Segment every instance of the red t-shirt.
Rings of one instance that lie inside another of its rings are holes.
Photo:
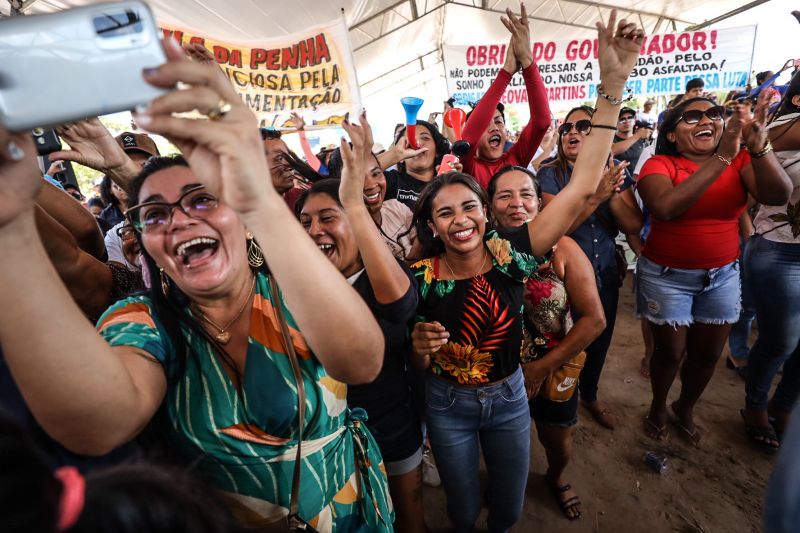
[[[521,132],[519,139],[501,158],[493,162],[477,159],[477,143],[487,130],[499,102],[512,78],[511,74],[501,69],[493,83],[478,103],[465,125],[462,136],[471,146],[469,153],[462,158],[463,171],[473,177],[486,190],[493,175],[502,168],[508,165],[528,166],[549,126],[551,117],[547,93],[536,63],[532,63],[528,68],[522,70],[522,76],[525,83],[531,119]]]
[[[740,176],[741,169],[750,164],[751,158],[747,150],[741,150],[732,162],[694,204],[681,215],[670,221],[660,220],[651,214],[651,229],[642,252],[649,259],[663,266],[691,269],[705,269],[721,267],[737,259],[739,255],[739,219],[746,207],[747,193]],[[649,175],[658,174],[668,176],[674,185],[678,185],[690,176],[699,168],[698,164],[682,157],[658,155],[648,160],[641,170],[638,181],[646,179]]]

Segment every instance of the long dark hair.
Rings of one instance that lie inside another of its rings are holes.
[[[659,129],[659,134],[657,140],[655,153],[658,155],[666,155],[676,157],[681,155],[677,149],[676,143],[667,139],[668,134],[675,131],[686,108],[693,103],[698,101],[707,102],[713,105],[717,105],[714,101],[703,97],[697,97],[686,100],[684,100],[667,112],[663,122]]]
[[[186,363],[190,357],[198,357],[191,350],[184,333],[185,330],[206,340],[221,360],[235,372],[237,367],[222,345],[214,339],[188,311],[191,301],[172,280],[166,277],[168,289],[166,296],[162,289],[162,279],[157,265],[144,246],[141,233],[137,232],[136,236],[139,242],[142,257],[147,266],[149,294],[153,306],[156,322],[163,326],[172,344],[177,356],[177,366],[167,368],[167,378],[176,383],[186,373]],[[188,163],[180,154],[171,156],[158,156],[149,158],[140,173],[131,182],[129,194],[132,205],[140,203],[141,190],[147,178],[156,173],[176,166],[189,167]],[[259,270],[267,275],[268,271],[265,263]]]
[[[562,142],[561,135],[556,132],[558,136],[557,143],[557,157],[552,161],[541,166],[544,167],[553,168],[557,178],[562,184],[566,182],[570,164],[564,152]],[[571,109],[564,118],[564,122],[568,121],[569,117],[574,113],[581,111],[589,115],[590,119],[592,118],[595,111],[594,108],[583,105]]]
[[[106,207],[107,206],[112,205],[120,209],[120,201],[113,195],[112,190],[111,179],[108,175],[104,175],[101,181],[99,189],[100,191],[100,196]]]
[[[416,203],[411,225],[416,230],[416,234],[422,246],[422,257],[426,258],[438,255],[444,252],[444,246],[440,238],[434,238],[433,233],[427,223],[432,220],[432,203],[442,188],[449,185],[459,184],[467,187],[477,196],[487,211],[487,218],[489,218],[489,201],[484,190],[473,177],[467,174],[456,172],[450,172],[436,176],[424,187]]]
[[[434,161],[434,170],[440,165],[444,155],[450,153],[451,147],[449,142],[438,129],[437,126],[427,121],[422,120],[418,120],[416,125],[425,127],[430,133],[434,141],[436,149],[436,155]],[[398,131],[395,137],[395,145],[406,134],[406,127],[404,127]],[[402,172],[406,172],[406,167],[405,162],[401,162],[396,165]]]
[[[84,508],[75,525],[69,529],[69,533],[93,533],[104,532],[125,533],[150,533],[172,531],[179,531],[195,533],[233,533],[243,531],[235,522],[224,504],[212,489],[182,469],[160,465],[138,464],[119,466],[92,473],[87,476]]]
[[[295,172],[301,176],[306,183],[315,183],[325,178],[323,176],[291,150],[289,150],[285,158],[287,165],[291,167]]]

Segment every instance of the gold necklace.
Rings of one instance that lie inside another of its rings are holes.
[[[484,250],[484,259],[479,270],[475,275],[469,277],[475,277],[483,272],[483,270],[485,267],[487,259],[489,254]],[[446,252],[442,256],[442,257],[451,274],[454,278],[458,278],[457,277],[454,271],[447,260],[446,256]],[[468,278],[463,278],[466,279]]]
[[[220,332],[214,335],[214,337],[219,344],[226,345],[230,340],[231,334],[228,330],[234,322],[238,320],[247,306],[254,291],[256,280],[254,275],[250,290],[241,307],[232,320],[228,322],[228,324],[223,327],[221,327],[214,322],[201,311],[197,305],[195,309],[202,320],[203,320],[215,328]]]

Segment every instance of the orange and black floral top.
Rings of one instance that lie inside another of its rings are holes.
[[[522,338],[524,281],[550,258],[533,257],[526,225],[509,230],[491,230],[485,234],[484,242],[492,257],[492,269],[488,272],[465,280],[442,280],[438,278],[441,268],[446,268],[437,257],[421,260],[410,267],[419,282],[420,299],[416,320],[420,322],[439,322],[450,334],[449,342],[432,356],[431,371],[435,374],[463,385],[476,385],[502,380],[515,372],[519,366]]]

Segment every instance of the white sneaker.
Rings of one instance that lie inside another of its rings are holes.
[[[422,459],[423,473],[423,483],[428,486],[433,487],[437,487],[441,485],[441,481],[432,453],[430,449],[425,449]]]

